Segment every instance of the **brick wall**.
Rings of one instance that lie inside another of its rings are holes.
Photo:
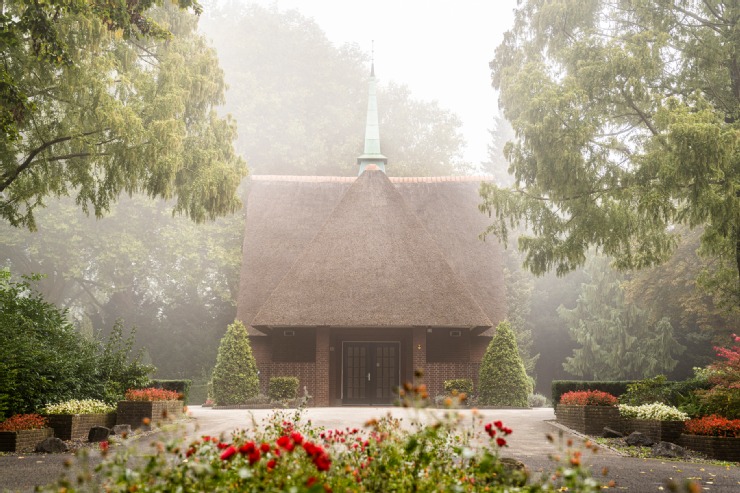
[[[116,419],[116,424],[130,424],[134,429],[142,426],[144,418],[147,418],[154,424],[170,419],[176,419],[182,416],[183,412],[183,401],[120,401],[117,406]]]
[[[736,438],[715,437],[681,434],[678,444],[686,448],[700,452],[713,459],[740,462],[740,437]]]
[[[617,406],[588,406],[562,405],[558,404],[555,409],[556,418],[558,422],[578,432],[589,435],[601,435],[604,427],[608,427],[618,430],[622,428],[622,423]]]
[[[477,386],[479,363],[475,362],[468,362],[464,363],[426,363],[425,380],[430,397],[433,398],[438,395],[444,394],[444,381],[455,379],[469,379],[473,381],[474,387],[474,394]]]
[[[426,371],[426,329],[422,327],[414,327],[412,330],[412,371],[416,372],[417,370]],[[420,379],[414,378],[413,384],[425,383],[425,378]]]
[[[655,441],[665,441],[673,443],[677,443],[680,437],[684,427],[684,421],[663,421],[636,419],[622,419],[622,431],[626,434],[634,432],[639,432],[650,437]]]
[[[54,431],[54,436],[62,440],[83,439],[87,439],[90,429],[95,426],[103,426],[111,429],[116,423],[116,413],[108,413],[106,414],[90,414],[68,415],[47,415],[49,425]]]
[[[312,393],[314,397],[314,406],[330,406],[330,376],[329,372],[330,360],[330,328],[323,327],[317,329],[316,336],[316,351],[315,388]]]
[[[45,428],[38,430],[23,430],[15,432],[0,432],[0,451],[5,452],[17,452],[22,453],[33,452],[38,444],[46,438],[53,436],[53,428]]]

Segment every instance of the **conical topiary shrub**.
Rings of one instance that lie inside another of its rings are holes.
[[[246,328],[239,320],[230,325],[220,343],[216,362],[211,379],[213,396],[216,405],[228,405],[243,404],[249,399],[258,395],[259,391],[259,382],[256,363],[252,353]]]
[[[527,407],[527,396],[532,393],[532,384],[527,374],[518,350],[515,336],[508,322],[504,321],[497,326],[495,335],[491,341],[481,362],[479,377],[478,399],[480,405],[499,406]]]

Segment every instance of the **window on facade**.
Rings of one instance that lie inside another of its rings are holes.
[[[469,333],[467,330],[433,329],[428,329],[426,339],[427,343],[426,358],[427,362],[468,362],[470,358]]]
[[[280,362],[314,362],[316,353],[316,334],[314,329],[299,329],[295,330],[289,329],[275,329],[272,337],[273,357],[273,361]]]

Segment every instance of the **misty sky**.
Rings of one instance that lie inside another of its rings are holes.
[[[360,2],[353,0],[260,0],[256,2],[265,5],[277,4],[281,10],[295,9],[314,19],[331,41],[338,45],[345,42],[358,43],[365,51],[370,52],[371,40],[375,39],[376,74],[382,82],[390,80],[408,85],[416,98],[439,101],[440,105],[457,113],[464,122],[463,130],[467,144],[465,159],[475,164],[486,159],[489,139],[488,130],[497,111],[496,94],[490,85],[490,70],[487,63],[493,58],[494,51],[512,22],[516,0],[462,0],[450,1],[428,0],[369,0]],[[382,101],[378,102],[382,112]]]

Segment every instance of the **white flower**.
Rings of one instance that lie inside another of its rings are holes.
[[[109,413],[115,411],[114,406],[109,405],[102,401],[93,399],[79,400],[74,399],[54,404],[50,404],[43,408],[41,412],[48,415],[69,414],[90,414]]]
[[[619,411],[621,416],[625,418],[650,420],[665,421],[685,421],[689,419],[689,416],[675,407],[656,402],[651,404],[645,404],[637,406],[631,406],[623,404],[619,405]]]

